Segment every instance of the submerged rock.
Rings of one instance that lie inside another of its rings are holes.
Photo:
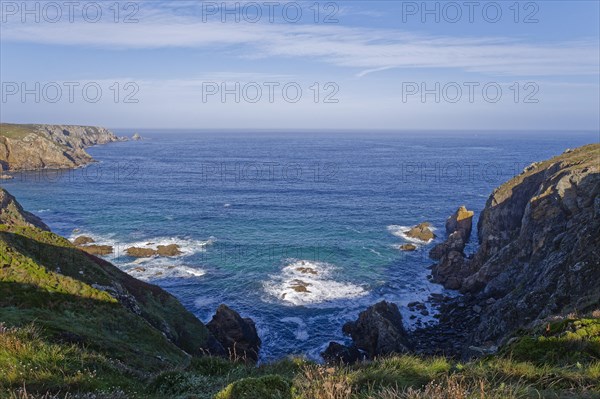
[[[291,282],[290,288],[292,288],[295,292],[302,293],[310,293],[310,289],[309,291],[308,288],[311,284],[305,282],[301,280],[295,280]]]
[[[181,255],[182,253],[180,249],[180,246],[176,244],[165,245],[167,246],[160,245],[158,246],[156,252],[157,255],[162,256],[169,257]]]
[[[139,258],[147,258],[155,256],[172,257],[181,255],[182,253],[179,245],[175,244],[168,245],[159,245],[156,250],[151,248],[130,247],[126,249],[126,254],[129,256]]]
[[[404,232],[408,237],[416,239],[427,242],[435,238],[436,236],[430,229],[431,224],[427,222],[423,222],[413,227],[409,230]]]
[[[318,273],[315,269],[308,267],[300,267],[296,269],[296,270],[301,273],[306,274],[318,275]]]
[[[126,249],[126,254],[129,256],[139,258],[144,258],[151,257],[157,254],[156,250],[155,250],[151,248],[147,248],[131,247]]]
[[[409,352],[411,345],[409,341],[408,334],[403,325],[402,317],[396,304],[383,301],[360,313],[357,321],[346,323],[343,327],[343,332],[351,337],[356,347],[361,350],[365,351],[368,357],[372,359],[378,356],[393,354],[400,354]]]
[[[207,325],[208,329],[227,351],[230,358],[237,360],[249,360],[253,362],[257,361],[261,345],[261,341],[258,335],[255,324],[251,318],[243,318],[236,312],[222,303],[218,308],[212,319]]]
[[[399,246],[400,250],[405,251],[414,251],[418,248],[413,244],[404,244]]]

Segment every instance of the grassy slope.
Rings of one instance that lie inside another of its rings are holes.
[[[538,354],[544,352],[545,345],[535,333],[522,338],[535,341],[541,345],[528,343],[525,353],[521,349],[522,341],[517,341],[514,348],[506,348],[502,355],[462,364],[443,358],[426,359],[413,356],[392,357],[349,367],[330,367],[313,364],[300,359],[290,359],[258,367],[247,366],[216,358],[193,358],[189,366],[146,375],[137,375],[128,371],[122,364],[97,351],[71,344],[50,343],[37,328],[29,326],[21,329],[0,330],[0,367],[5,373],[0,375],[0,387],[12,387],[10,391],[4,391],[7,398],[28,398],[17,390],[25,380],[28,392],[62,392],[56,397],[65,398],[65,392],[95,392],[101,398],[123,398],[268,399],[358,399],[443,398],[454,399],[477,398],[500,399],[523,398],[600,398],[600,358],[585,356],[577,359],[572,357],[550,360]],[[572,332],[579,336],[578,345],[597,345],[598,334],[595,344],[582,336],[600,327],[600,319],[587,319],[586,333],[577,329]],[[578,324],[573,320],[556,322],[551,325],[558,337],[563,326]]]
[[[49,342],[76,343],[90,350],[106,354],[142,374],[148,372],[185,365],[189,362],[189,353],[201,354],[207,343],[208,335],[206,328],[173,297],[157,287],[135,280],[108,263],[78,250],[62,237],[35,228],[0,225],[0,321],[9,326],[27,326],[34,321],[42,336]],[[95,288],[91,285],[117,287],[116,291],[106,291]],[[115,297],[119,297],[126,306],[122,305]],[[170,340],[166,338],[164,332],[168,333]],[[0,379],[0,385],[7,382]]]
[[[558,320],[532,331],[525,331],[497,356],[463,364],[444,358],[392,357],[349,367],[327,367],[296,359],[254,367],[209,357],[189,357],[169,341],[147,321],[119,304],[113,296],[91,286],[92,281],[104,286],[119,281],[128,286],[133,285],[115,268],[72,247],[68,241],[51,233],[33,228],[0,226],[0,323],[0,385],[0,397],[24,398],[35,397],[50,392],[63,399],[67,393],[93,392],[98,398],[299,399],[487,398],[600,398],[600,317]],[[153,300],[139,303],[156,317],[166,317],[164,303],[153,296]],[[143,289],[151,292],[152,286],[138,282]],[[21,391],[24,385],[28,396]]]
[[[21,139],[25,137],[31,133],[35,133],[35,125],[12,124],[4,123],[0,123],[0,136],[15,139]]]

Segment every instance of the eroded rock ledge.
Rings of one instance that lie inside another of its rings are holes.
[[[31,124],[27,125],[0,123],[0,176],[2,171],[10,171],[48,169],[63,169],[80,167],[95,161],[88,153],[84,149],[95,145],[127,140],[118,137],[103,127],[63,125],[41,125]]]
[[[555,316],[563,316],[572,312],[584,313],[600,307],[600,190],[600,144],[592,144],[568,151],[549,160],[533,164],[520,174],[494,190],[479,218],[478,235],[479,246],[476,252],[468,256],[464,253],[465,245],[471,233],[473,213],[462,206],[446,221],[447,239],[430,250],[430,257],[438,261],[432,268],[432,279],[448,288],[462,291],[462,296],[437,300],[441,312],[438,325],[419,329],[398,339],[398,343],[409,342],[417,353],[450,355],[468,357],[492,353],[507,342],[520,329],[533,328]],[[332,343],[323,356],[328,360],[358,361],[360,355],[372,356],[374,352],[367,346],[360,346],[359,342],[378,342],[379,320],[370,320],[360,331],[353,330],[354,345],[347,347]],[[376,313],[373,308],[383,305],[379,304],[367,310],[369,314]],[[362,313],[357,324],[366,319]]]
[[[441,261],[433,269],[434,277],[447,286],[469,294],[478,311],[479,321],[470,338],[470,343],[477,345],[493,345],[503,341],[519,328],[528,327],[538,321],[551,316],[576,311],[585,311],[600,305],[600,187],[600,144],[593,144],[569,151],[549,160],[534,164],[519,175],[494,190],[479,218],[478,227],[479,249],[469,259],[462,255],[449,264]]]

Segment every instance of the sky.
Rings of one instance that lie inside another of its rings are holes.
[[[83,124],[123,128],[266,129],[525,130],[600,130],[600,1],[352,1],[140,1],[0,1],[0,78],[1,82],[0,117],[1,122]]]

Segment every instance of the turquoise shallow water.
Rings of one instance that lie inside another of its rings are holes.
[[[404,227],[429,220],[442,236],[445,218],[462,203],[479,214],[493,188],[520,172],[526,165],[561,153],[567,148],[598,141],[598,133],[515,133],[403,132],[399,133],[335,132],[205,132],[157,130],[140,132],[147,140],[94,147],[88,150],[100,163],[72,171],[17,174],[15,180],[2,183],[28,209],[42,217],[57,233],[70,237],[85,233],[116,248],[116,254],[107,258],[134,276],[163,286],[179,298],[185,306],[206,322],[221,302],[256,320],[263,343],[262,360],[269,360],[293,353],[316,357],[330,340],[342,339],[341,326],[369,305],[384,299],[399,303],[409,327],[434,320],[430,316],[413,319],[405,304],[443,290],[427,281],[429,244],[421,244],[415,253],[400,252],[395,246],[406,242],[400,233]],[[179,243],[185,253],[180,257],[137,260],[124,256],[125,247]],[[131,135],[134,131],[114,129],[118,135]],[[293,290],[303,284],[308,292]]]

